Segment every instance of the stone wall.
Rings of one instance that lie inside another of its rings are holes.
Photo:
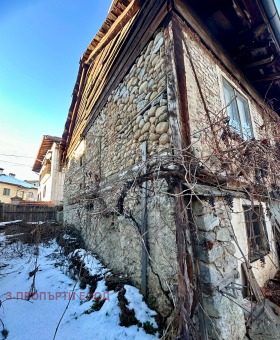
[[[206,315],[206,322],[210,338],[213,339],[243,339],[246,333],[244,317],[242,307],[242,296],[240,291],[228,288],[228,285],[237,282],[238,274],[238,262],[235,254],[236,250],[232,240],[231,213],[230,209],[226,206],[222,198],[216,197],[214,207],[209,205],[206,199],[195,202],[193,206],[194,220],[198,233],[199,242],[198,249],[198,255],[203,295],[203,308]]]
[[[73,225],[80,230],[86,242],[101,258],[106,265],[113,270],[126,273],[136,285],[140,287],[141,277],[142,236],[140,230],[141,222],[142,184],[136,180],[143,173],[145,166],[142,153],[143,143],[147,141],[147,165],[160,165],[164,157],[172,156],[172,150],[166,94],[166,63],[163,33],[160,29],[147,45],[122,81],[111,94],[86,136],[69,158],[66,174],[64,195],[65,199],[64,214],[65,222]],[[232,214],[221,198],[217,197],[214,208],[209,205],[206,199],[193,203],[194,220],[197,226],[199,242],[198,247],[198,257],[203,290],[204,307],[210,339],[243,339],[245,331],[241,292],[220,286],[225,281],[236,282],[238,274],[238,266],[235,254],[236,250],[231,238],[232,232],[231,226]],[[148,191],[147,207],[149,264],[148,269],[148,301],[165,316],[169,315],[176,290],[177,274],[175,224],[175,204],[166,181],[158,178],[154,171],[154,179],[148,182]],[[216,166],[212,156],[212,141],[203,101],[204,100],[212,117],[221,118],[226,114],[223,107],[222,74],[226,77],[243,93],[240,87],[192,32],[186,28],[184,34],[189,51],[185,50],[185,58],[187,90],[191,129],[191,137],[194,154],[199,161],[207,159],[207,164],[212,170]],[[261,136],[260,126],[264,121],[256,101],[247,96],[254,123],[254,131]],[[197,85],[196,76],[199,81],[201,89]],[[205,133],[200,132],[208,126]]]
[[[267,255],[266,253],[262,259],[255,260],[252,264],[252,270],[259,285],[263,287],[268,279],[273,279],[278,270],[278,259],[273,228],[273,220],[277,219],[279,221],[279,216],[277,216],[277,211],[279,210],[279,206],[278,201],[271,210],[271,220],[266,212],[266,208],[264,202],[262,205],[264,216],[265,225],[267,233],[270,251]],[[233,207],[232,222],[235,234],[238,242],[243,252],[246,256],[249,252],[247,234],[244,216],[244,212],[243,205],[248,206],[252,203],[245,199],[236,198],[233,203]],[[239,269],[240,275],[239,282],[245,286],[246,286],[246,278],[241,268],[242,259],[242,255],[238,249],[235,256],[240,259],[239,264]],[[260,204],[257,200],[254,203],[256,206]]]
[[[154,39],[149,43],[123,80],[109,97],[107,103],[101,112],[100,116],[90,130],[86,138],[87,147],[86,162],[89,163],[93,156],[92,151],[98,150],[94,144],[100,142],[93,137],[101,135],[101,157],[100,162],[102,177],[108,177],[141,162],[141,145],[144,141],[148,141],[148,153],[151,155],[170,148],[168,130],[169,130],[168,119],[166,93],[166,84],[165,63],[163,39],[163,34],[160,30],[156,35]]]
[[[140,287],[141,277],[141,260],[142,238],[140,231],[141,219],[141,190],[136,184],[125,190],[127,181],[131,181],[142,172],[142,143],[147,142],[147,158],[150,163],[160,155],[167,155],[171,152],[166,94],[165,54],[164,49],[163,32],[159,30],[145,48],[123,80],[111,94],[107,102],[87,134],[85,140],[80,143],[69,159],[66,173],[64,197],[64,219],[66,224],[71,224],[80,229],[88,246],[98,254],[107,266],[113,270],[126,273],[136,285]],[[149,254],[148,277],[148,299],[153,306],[159,309],[165,317],[171,311],[172,288],[176,281],[176,253],[174,211],[174,202],[167,192],[168,188],[165,181],[156,180],[149,183],[148,198],[148,248]],[[123,195],[122,207],[119,206],[119,197]]]
[[[248,100],[250,114],[251,118],[254,138],[258,139],[267,138],[268,133],[272,139],[273,127],[276,121],[269,116],[269,108],[258,97],[254,96],[248,84],[240,84],[235,78],[221,63],[190,29],[185,28],[184,32],[185,45],[188,49],[185,53],[185,61],[187,90],[188,106],[190,118],[191,134],[191,139],[194,151],[194,155],[199,158],[210,159],[209,164],[210,167],[215,165],[211,158],[214,142],[208,116],[209,116],[213,125],[216,126],[216,130],[221,130],[222,124],[222,118],[228,117],[227,111],[224,98],[223,83],[223,78],[227,80],[238,92]],[[205,106],[207,107],[208,115],[205,110]],[[247,87],[247,91],[243,90]]]
[[[140,287],[141,281],[141,259],[142,245],[141,222],[141,190],[136,186],[127,191],[123,204],[124,211],[121,215],[117,209],[118,202],[114,198],[110,197],[111,191],[105,191],[100,193],[98,198],[81,200],[77,203],[66,206],[65,223],[73,225],[79,229],[86,243],[101,259],[106,266],[116,272],[124,273],[131,279],[133,284]],[[172,309],[173,291],[176,290],[177,276],[175,229],[175,212],[174,199],[167,193],[168,188],[165,181],[157,181],[149,182],[148,189],[150,193],[147,200],[148,213],[147,218],[148,229],[147,236],[147,250],[149,255],[147,276],[148,284],[148,300],[152,307],[160,311],[163,316],[168,316]]]
[[[242,157],[242,153],[231,153],[224,151],[245,144],[241,138],[223,143],[220,131],[223,131],[223,121],[228,115],[224,102],[223,78],[227,80],[248,102],[254,138],[261,143],[266,141],[272,145],[277,139],[277,118],[259,98],[250,94],[250,89],[245,82],[241,84],[231,75],[219,61],[202,43],[198,37],[190,30],[186,28],[184,32],[185,42],[188,48],[185,52],[186,75],[191,131],[191,137],[193,145],[194,156],[213,173],[220,175],[235,175],[236,189],[241,190],[257,184],[255,168],[264,167],[263,162],[271,166],[272,178],[274,169],[270,161],[273,157],[269,147],[267,150],[258,146],[257,150],[253,149]],[[235,229],[239,231],[240,243],[245,254],[248,255],[247,237],[241,202],[238,198],[235,205],[235,213],[231,216]],[[268,255],[266,268],[262,268],[260,263],[255,263],[258,269],[256,273],[259,282],[262,286],[265,281],[274,275],[278,262],[272,240],[271,251]],[[245,161],[250,152],[259,155],[253,157],[246,167]],[[271,181],[278,181],[267,177],[262,184],[267,186],[268,192]],[[269,231],[271,230],[269,218],[266,218]],[[246,171],[243,177],[237,173]],[[203,104],[203,99],[208,110],[207,113]],[[210,127],[209,116],[214,127]],[[219,151],[216,145],[216,140],[219,145]],[[252,196],[252,201],[257,199]],[[251,201],[246,203],[251,206]],[[214,137],[215,133],[217,137],[215,141]]]
[[[223,145],[220,131],[223,131],[223,119],[229,117],[224,102],[223,77],[248,100],[254,136],[257,140],[268,139],[273,141],[274,137],[273,118],[273,113],[269,113],[269,109],[256,97],[255,98],[246,83],[240,84],[235,78],[205,46],[196,34],[186,27],[184,31],[185,47],[185,61],[188,105],[190,117],[191,137],[193,153],[200,165],[214,174],[225,175],[238,170],[236,166],[242,157],[233,158],[227,169],[221,165],[228,155],[225,151],[220,158],[217,157],[219,149],[223,151],[240,143],[240,138],[228,145]],[[205,313],[210,316],[211,320],[206,318],[210,337],[216,339],[243,339],[245,333],[244,318],[242,308],[242,296],[240,291],[223,289],[227,295],[219,291],[220,282],[225,282],[231,278],[231,273],[237,273],[234,283],[247,284],[241,274],[241,264],[244,260],[240,252],[233,244],[231,235],[236,231],[238,242],[246,257],[248,253],[248,240],[243,215],[242,204],[238,204],[238,210],[234,204],[232,212],[221,198],[216,198],[214,210],[208,203],[208,199],[204,198],[200,201],[196,202],[194,206],[195,221],[197,225],[200,242],[198,252],[200,264],[200,274],[203,282],[204,302]],[[255,273],[259,284],[263,285],[265,281],[274,275],[278,266],[278,261],[269,220],[266,216],[271,246],[271,251],[266,257],[265,268],[259,260],[253,263]],[[236,196],[238,196],[238,190],[242,190],[242,179],[255,174],[253,169],[252,173],[248,172],[240,181],[239,186],[236,187]],[[217,191],[217,187],[213,185],[208,194]],[[252,169],[254,164],[249,164],[248,169]],[[232,194],[232,200],[241,202],[239,198],[235,200]],[[217,141],[220,148],[215,148]],[[264,154],[264,158],[270,154]]]

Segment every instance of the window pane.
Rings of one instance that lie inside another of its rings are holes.
[[[247,140],[252,138],[252,132],[251,121],[249,111],[248,101],[239,94],[237,94],[237,99],[236,97],[238,108],[239,114],[241,122],[241,126],[242,130],[243,138]]]
[[[256,260],[267,254],[270,250],[269,245],[268,238],[264,216],[261,206],[255,206],[253,210],[251,206],[244,206],[245,223],[246,225],[249,249],[250,261]]]
[[[240,122],[236,103],[235,94],[232,87],[225,81],[224,82],[224,87],[225,101],[227,106],[227,110],[230,120],[230,125],[240,133]]]
[[[3,195],[9,196],[10,194],[10,189],[6,188],[4,188],[3,191]]]

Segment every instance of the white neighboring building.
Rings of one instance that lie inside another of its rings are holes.
[[[39,173],[38,201],[51,202],[55,205],[61,205],[63,200],[64,173],[62,170],[60,159],[60,152],[59,145],[62,138],[44,135],[34,164],[32,170],[37,173]]]

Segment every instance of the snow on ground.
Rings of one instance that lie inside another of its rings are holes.
[[[104,268],[98,259],[96,259],[96,257],[87,252],[83,249],[76,249],[73,253],[73,255],[77,255],[81,258],[82,258],[85,265],[85,267],[89,272],[91,275],[100,274],[105,274],[105,273],[109,274],[109,273],[108,269]]]
[[[35,277],[36,294],[28,300],[26,298],[31,287],[34,276],[28,274],[34,270],[37,250],[36,246],[24,244],[19,241],[12,243],[2,234],[0,234],[0,249],[1,253],[0,266],[0,318],[8,332],[7,339],[18,340],[28,340],[32,339],[49,340],[53,339],[58,324],[64,312],[65,313],[59,326],[55,339],[62,340],[94,339],[98,340],[141,339],[145,340],[158,338],[158,335],[148,335],[141,326],[120,327],[120,308],[118,304],[118,292],[111,291],[106,293],[108,298],[99,311],[92,311],[94,300],[88,301],[84,299],[89,289],[80,289],[78,283],[66,275],[69,263],[66,257],[62,255],[61,249],[55,241],[39,245],[39,253],[37,262],[38,270]],[[128,309],[134,309],[136,318],[141,322],[150,324],[157,328],[153,317],[156,313],[148,308],[137,289],[125,284],[126,291],[125,296],[128,301]],[[80,249],[75,253],[85,258],[85,263],[91,274],[103,274],[103,277],[109,273],[93,255],[89,255],[84,250]],[[103,298],[106,289],[105,280],[103,278],[98,284],[95,292],[100,292]],[[0,321],[0,339],[5,337],[1,335],[2,324]]]
[[[1,243],[5,241],[5,233],[0,233],[0,241]]]
[[[0,222],[0,226],[14,225],[15,224],[22,222],[22,220],[16,220],[14,221]]]

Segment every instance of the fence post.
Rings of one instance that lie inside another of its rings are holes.
[[[3,203],[0,203],[0,221],[4,221],[3,216]]]

